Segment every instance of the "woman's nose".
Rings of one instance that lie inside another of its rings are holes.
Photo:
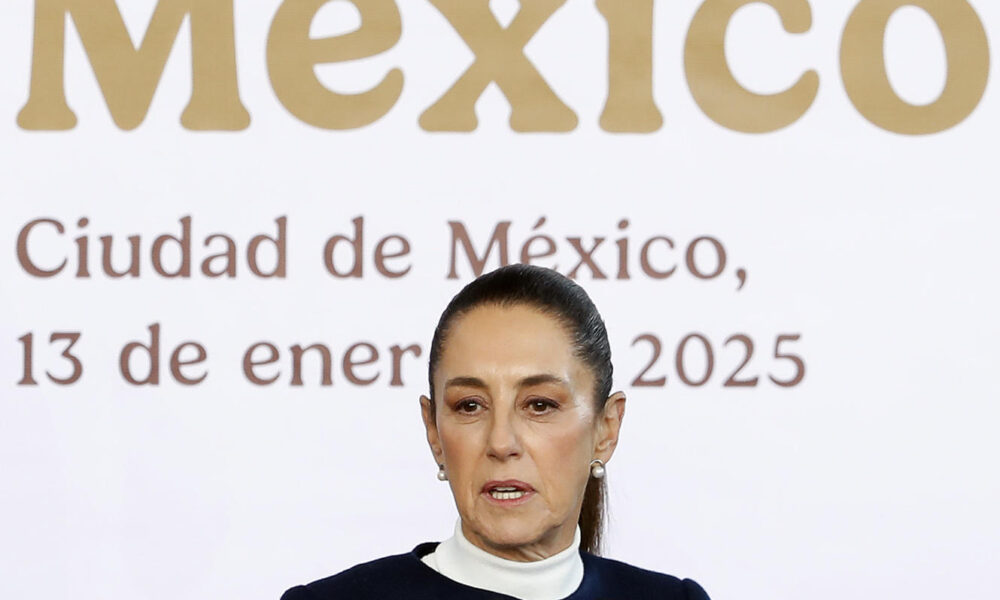
[[[495,414],[490,427],[487,443],[487,454],[492,457],[504,460],[511,457],[520,455],[521,451],[520,438],[512,415],[502,411]]]

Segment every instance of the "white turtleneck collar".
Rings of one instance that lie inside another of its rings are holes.
[[[433,552],[421,557],[422,562],[449,578],[463,584],[504,594],[525,600],[560,600],[570,595],[579,587],[584,575],[583,563],[579,550],[581,539],[581,528],[577,525],[573,542],[568,548],[542,560],[527,562],[514,561],[496,556],[476,546],[466,539],[461,529],[461,518],[457,518],[453,536],[440,543]]]

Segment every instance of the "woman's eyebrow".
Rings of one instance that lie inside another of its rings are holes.
[[[445,388],[458,386],[463,387],[472,387],[482,389],[487,389],[488,387],[484,381],[478,378],[469,376],[459,376],[447,380],[445,384]]]
[[[529,376],[524,378],[518,383],[518,387],[528,387],[536,385],[551,383],[562,385],[568,385],[568,382],[562,378],[552,374],[540,374]]]
[[[521,379],[517,384],[519,388],[551,383],[562,385],[569,385],[566,380],[553,374],[544,373],[530,376]],[[488,389],[488,385],[481,379],[471,376],[457,376],[446,381],[445,388],[454,387],[471,387],[481,389]]]

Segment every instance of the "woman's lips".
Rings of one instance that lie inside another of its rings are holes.
[[[519,480],[507,480],[499,481],[495,480],[486,483],[483,487],[481,493],[488,502],[501,506],[516,506],[528,502],[536,493],[534,489],[528,484]]]

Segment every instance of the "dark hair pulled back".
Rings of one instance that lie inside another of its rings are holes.
[[[613,372],[610,347],[604,322],[595,306],[583,288],[568,278],[551,269],[528,265],[517,264],[503,267],[483,275],[466,285],[450,302],[442,313],[434,333],[430,348],[428,377],[432,411],[435,405],[433,377],[438,365],[450,328],[458,318],[475,308],[485,305],[506,306],[527,305],[551,316],[565,327],[573,342],[574,354],[591,369],[595,379],[594,400],[595,414],[600,414],[611,392]],[[586,488],[579,523],[581,530],[581,550],[595,554],[601,553],[606,514],[607,492],[605,479],[589,478]]]

